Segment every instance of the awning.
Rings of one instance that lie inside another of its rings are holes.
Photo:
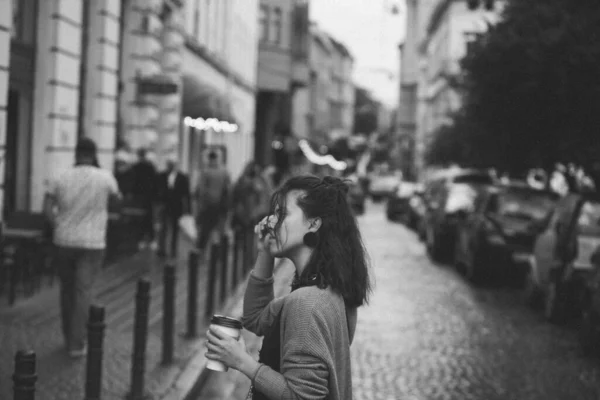
[[[224,121],[235,123],[235,119],[229,103],[226,97],[215,88],[210,85],[201,82],[193,76],[184,74],[182,81],[182,116],[194,118],[215,118]]]

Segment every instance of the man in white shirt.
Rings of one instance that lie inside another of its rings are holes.
[[[86,324],[88,317],[88,310],[93,298],[92,292],[94,280],[102,265],[105,251],[109,201],[113,198],[120,199],[120,194],[116,180],[111,173],[98,167],[95,142],[88,138],[83,138],[78,141],[75,152],[76,163],[51,182],[45,199],[44,209],[54,228],[54,244],[56,248],[56,261],[61,284],[60,297],[63,332],[69,354],[73,357],[79,357],[86,354]]]

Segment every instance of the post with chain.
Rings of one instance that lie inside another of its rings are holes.
[[[150,294],[150,282],[145,279],[139,279],[137,286],[135,313],[133,347],[131,378],[131,388],[128,396],[128,400],[146,400],[148,397],[145,392],[145,373],[146,353],[148,333]]]
[[[197,320],[198,288],[198,279],[199,257],[199,253],[196,249],[189,252],[188,265],[188,287],[187,310],[187,327],[186,338],[195,338],[197,335]]]
[[[176,271],[174,265],[169,264],[165,266],[163,280],[163,324],[162,347],[162,364],[167,365],[173,362],[174,350],[174,336],[175,314],[175,303]]]
[[[15,365],[13,377],[13,400],[35,400],[35,385],[37,380],[36,369],[36,355],[34,351],[19,350],[15,356]]]
[[[212,244],[211,246],[209,266],[209,274],[207,282],[206,299],[205,317],[207,320],[211,317],[214,310],[214,305],[215,289],[217,284],[216,280],[216,276],[218,265],[218,260],[220,248],[219,244]]]
[[[227,286],[228,280],[229,248],[229,238],[227,234],[223,234],[221,238],[221,265],[220,269],[221,271],[220,278],[221,276],[220,301],[223,304],[228,294]]]
[[[105,328],[105,308],[93,305],[89,308],[88,331],[88,349],[86,371],[85,396],[85,400],[101,400],[102,378],[103,347]]]

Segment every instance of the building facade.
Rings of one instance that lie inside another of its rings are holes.
[[[257,79],[258,92],[257,96],[256,129],[254,152],[256,161],[262,165],[277,164],[283,169],[289,168],[288,155],[295,150],[294,141],[289,139],[292,137],[293,101],[298,91],[307,86],[309,77],[308,64],[308,49],[309,45],[308,14],[309,2],[305,0],[261,0],[259,12],[259,49]],[[278,148],[274,143],[286,143],[285,148]]]
[[[355,88],[352,78],[354,63],[353,57],[345,45],[313,24],[310,31],[311,36],[309,52],[310,76],[309,83],[304,90],[299,91],[293,105],[294,119],[294,131],[299,137],[308,138],[317,144],[324,145],[339,138],[350,136],[353,130],[355,94]]]
[[[101,0],[90,2],[79,0],[44,1],[36,0],[8,0],[0,2],[0,139],[2,146],[0,177],[3,189],[0,198],[3,215],[15,211],[41,210],[47,181],[74,162],[74,148],[78,137],[85,135],[95,139],[98,145],[99,163],[105,167],[112,167],[117,127],[118,81],[120,65],[119,57],[121,17],[121,5],[119,1]]]
[[[398,139],[402,150],[400,155],[402,159],[400,163],[405,176],[414,177],[418,174],[419,166],[415,157],[416,148],[418,75],[419,55],[419,46],[425,36],[427,23],[432,10],[439,0],[406,0],[406,30],[404,42],[399,48],[400,70],[399,105],[397,115],[397,121]]]
[[[0,139],[1,179],[0,206],[4,214],[16,211],[41,211],[47,182],[74,162],[74,150],[77,139],[82,136],[92,137],[98,145],[99,163],[103,168],[112,169],[115,149],[124,148],[133,151],[144,146],[156,154],[159,170],[167,157],[178,157],[184,170],[196,173],[203,150],[212,145],[222,147],[230,172],[235,176],[252,155],[256,97],[258,22],[258,0],[51,0],[0,0]]]
[[[418,87],[417,96],[415,144],[415,160],[417,169],[422,172],[425,168],[424,158],[432,139],[441,126],[450,122],[450,115],[461,107],[461,100],[456,88],[452,83],[460,73],[460,62],[467,52],[468,44],[475,36],[484,33],[489,23],[495,23],[498,19],[501,5],[497,2],[497,7],[491,11],[482,7],[475,10],[468,9],[467,2],[456,0],[444,0],[438,2],[431,14],[426,26],[425,35],[419,47]]]
[[[237,177],[253,154],[256,107],[258,50],[259,27],[258,22],[259,0],[187,0],[184,9],[184,40],[182,78],[182,109],[181,116],[183,123],[179,144],[180,158],[185,170],[190,172],[193,182],[201,167],[207,149],[211,147],[224,149],[224,161],[233,178]]]

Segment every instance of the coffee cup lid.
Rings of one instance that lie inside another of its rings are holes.
[[[214,324],[222,326],[241,330],[243,326],[241,321],[236,319],[220,315],[214,315],[211,319],[211,324]]]

